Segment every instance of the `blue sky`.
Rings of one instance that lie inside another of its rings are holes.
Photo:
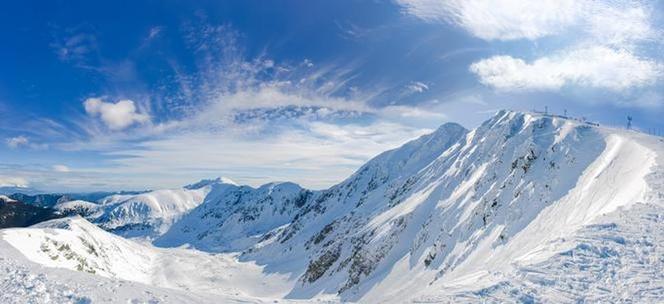
[[[370,157],[454,120],[471,129],[501,108],[520,110],[543,109],[579,116],[607,125],[624,126],[626,114],[633,115],[637,128],[664,130],[664,1],[492,1],[469,0],[301,1],[24,1],[4,5],[0,13],[0,146],[0,186],[18,185],[53,191],[77,191],[176,187],[205,177],[224,176],[253,186],[276,180],[291,180],[313,188],[324,188],[345,178]]]

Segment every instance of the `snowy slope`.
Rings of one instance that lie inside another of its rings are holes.
[[[159,286],[114,278],[109,278],[82,271],[73,271],[68,269],[43,266],[28,259],[7,242],[0,238],[0,299],[0,303],[7,304],[42,303],[72,304],[93,303],[212,303],[275,303],[276,299],[254,297],[242,295],[240,291],[225,287],[214,290],[219,292],[211,293],[193,288],[188,288],[194,284],[178,286]],[[201,271],[190,271],[195,268],[193,264],[188,264],[189,269],[173,269],[172,265],[160,265],[162,269],[172,269],[181,276],[185,276],[185,271],[189,271],[191,281],[199,283],[211,290],[210,284],[219,283],[214,281],[214,277],[198,277],[194,275]],[[294,301],[277,300],[281,303],[297,303]],[[173,284],[179,284],[177,279],[169,282]],[[229,275],[238,274],[233,271]],[[168,255],[174,258],[178,255]],[[219,267],[213,270],[220,271]],[[229,264],[220,264],[224,266]]]
[[[471,132],[455,124],[445,124],[433,133],[377,156],[344,181],[324,191],[309,191],[291,183],[271,183],[254,189],[227,180],[204,181],[177,190],[160,190],[136,196],[110,197],[102,202],[103,215],[95,217],[93,222],[105,229],[124,236],[146,236],[158,246],[128,241],[98,229],[95,233],[70,228],[57,232],[59,244],[66,243],[84,256],[86,247],[82,240],[97,237],[113,244],[120,257],[138,250],[148,257],[130,278],[162,288],[188,290],[197,295],[237,296],[254,302],[281,298],[307,300],[358,301],[364,303],[404,302],[607,302],[630,299],[650,303],[664,300],[661,236],[664,235],[664,140],[641,133],[605,128],[566,118],[503,110]],[[3,238],[38,264],[76,269],[76,265],[50,261],[48,256],[34,257],[56,220],[42,227],[2,231]],[[118,276],[106,260],[92,259],[99,269],[110,269],[108,277]],[[86,231],[95,231],[90,224],[80,224]],[[37,229],[26,238],[25,231]]]
[[[178,189],[158,190],[135,195],[112,195],[101,200],[102,212],[87,218],[104,229],[128,237],[141,237],[151,239],[155,238],[166,232],[172,224],[189,211],[201,204],[214,185],[226,185],[235,186],[234,182],[224,178],[219,178],[214,180],[206,180]]]
[[[16,200],[14,200],[5,195],[0,195],[0,201],[7,203],[12,202],[16,202]]]
[[[389,168],[400,162],[392,160],[368,174],[363,174],[364,168],[348,180],[316,196],[305,205],[294,221],[269,240],[244,254],[242,260],[256,260],[270,271],[299,273],[301,282],[288,296],[298,298],[308,298],[320,293],[339,293],[344,300],[383,301],[390,299],[403,299],[401,295],[440,282],[475,283],[480,277],[489,282],[495,281],[491,273],[512,271],[515,263],[526,265],[543,261],[575,244],[569,242],[551,243],[555,240],[571,235],[603,214],[634,203],[661,200],[661,194],[648,194],[648,177],[656,169],[656,155],[663,150],[661,141],[636,133],[600,128],[572,120],[503,111],[452,144],[429,163],[393,180],[391,175],[381,172],[402,172]]]
[[[387,191],[402,183],[409,175],[423,168],[464,135],[467,131],[459,125],[451,123],[444,125],[435,132],[408,143],[401,147],[381,154],[366,164],[347,180],[329,190],[323,191],[312,191],[306,190],[293,183],[270,183],[256,189],[246,186],[234,186],[225,185],[214,188],[202,204],[177,223],[163,236],[154,243],[160,246],[177,246],[188,244],[200,249],[216,251],[239,251],[247,248],[259,241],[264,242],[286,229],[293,229],[290,225],[294,219],[320,207],[319,203],[324,201],[333,194],[345,191],[344,201],[356,201],[355,205],[350,203],[345,210],[340,209],[336,212],[350,212],[363,202],[370,192]]]
[[[445,295],[431,295],[431,290],[426,291],[427,296],[419,296],[418,301],[427,302],[478,302],[482,301],[505,302],[516,300],[538,303],[604,303],[613,302],[658,303],[664,298],[664,245],[664,207],[650,204],[638,204],[629,209],[621,209],[600,217],[595,224],[585,226],[570,236],[568,240],[559,239],[554,242],[568,242],[575,244],[570,249],[558,252],[544,261],[526,265],[517,265],[514,271],[496,274],[497,278],[490,286],[479,288],[475,285],[471,291],[466,290]]]
[[[236,251],[245,249],[253,245],[262,238],[264,234],[291,222],[297,211],[313,193],[293,183],[270,183],[255,189],[248,186],[239,186],[225,183],[213,185],[204,202],[185,216],[160,238],[156,240],[155,244],[161,246],[172,247],[188,244],[198,249],[217,251]]]
[[[149,275],[155,253],[131,241],[104,231],[80,217],[73,217],[48,221],[28,228],[2,229],[2,238],[31,260],[46,266],[64,268],[97,274],[101,276],[149,283]]]
[[[97,288],[113,288],[130,294],[141,294],[143,289],[156,289],[142,298],[155,298],[154,303],[169,302],[167,298],[172,292],[182,298],[181,292],[186,291],[193,294],[181,301],[195,303],[216,303],[220,301],[260,303],[273,301],[284,296],[295,282],[284,275],[264,275],[262,267],[253,263],[240,263],[233,254],[213,254],[187,249],[163,249],[118,236],[104,230],[77,216],[44,222],[29,228],[0,229],[0,265],[4,270],[0,277],[0,289],[5,293],[14,293],[20,296],[37,297],[36,303],[41,303],[40,297],[53,296],[58,303],[84,298],[114,302],[118,295],[102,292]],[[55,282],[68,280],[73,277],[77,279],[76,286],[61,285]],[[40,290],[32,295],[29,290],[20,290],[27,285],[39,285]],[[2,303],[21,302],[22,298],[4,298]],[[46,279],[44,274],[58,273],[50,280]],[[49,291],[49,286],[57,286],[58,290]],[[44,265],[35,271],[33,264]],[[98,299],[100,292],[106,298]],[[156,288],[146,288],[147,284]]]

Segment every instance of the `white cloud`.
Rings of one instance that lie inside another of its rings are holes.
[[[68,166],[60,164],[56,165],[54,165],[52,166],[52,170],[56,172],[63,173],[71,172],[70,168]]]
[[[651,25],[651,14],[649,9],[644,5],[637,1],[631,2],[627,1],[623,2],[602,2],[596,1],[586,7],[584,19],[588,22],[587,31],[594,42],[604,44],[622,47],[631,47],[633,43],[655,39],[662,35]]]
[[[28,148],[36,150],[43,150],[48,149],[49,145],[44,143],[35,143],[33,142],[28,138],[22,135],[14,137],[8,138],[7,137],[6,142],[7,146],[13,149],[22,148],[20,147]]]
[[[481,83],[503,91],[526,90],[557,90],[569,85],[621,91],[654,84],[662,75],[662,65],[658,60],[642,57],[649,52],[639,51],[641,47],[649,43],[661,41],[662,33],[653,24],[652,14],[653,6],[646,1],[578,0],[425,0],[395,0],[404,7],[406,12],[428,21],[452,23],[467,31],[474,36],[488,41],[497,40],[503,41],[524,39],[536,41],[546,36],[554,36],[563,44],[562,48],[547,55],[541,55],[530,62],[510,55],[496,56],[473,63],[470,70],[477,75]]]
[[[487,40],[535,39],[553,34],[575,23],[579,13],[579,1],[569,0],[542,0],[536,1],[514,0],[498,0],[494,1],[476,0],[397,0],[397,2],[404,6],[407,12],[428,21],[441,21],[453,23],[468,31],[475,36]]]
[[[430,131],[426,129],[412,128],[393,123],[381,122],[365,125],[356,124],[338,125],[321,122],[312,122],[301,127],[306,129],[291,129],[268,136],[261,136],[256,138],[230,132],[216,132],[212,130],[195,130],[190,132],[176,133],[161,138],[140,143],[136,149],[128,149],[110,153],[110,155],[123,156],[113,161],[120,167],[109,170],[110,175],[114,172],[131,176],[136,175],[154,174],[160,182],[171,177],[181,179],[174,185],[185,183],[196,178],[185,175],[198,174],[202,176],[225,175],[241,183],[257,185],[276,180],[283,180],[293,181],[312,188],[324,188],[340,181],[348,176],[368,159],[383,151],[401,145],[406,141]]]
[[[16,136],[18,137],[14,137],[6,139],[6,142],[9,147],[13,149],[23,146],[28,146],[29,144],[29,140],[27,137],[23,136]]]
[[[181,185],[203,177],[222,175],[228,176],[239,182],[257,185],[276,180],[294,181],[310,187],[319,188],[327,187],[345,178],[371,157],[387,149],[395,147],[430,130],[423,122],[432,122],[436,126],[445,120],[443,116],[405,106],[393,106],[386,108],[372,108],[361,97],[357,99],[331,96],[329,92],[334,90],[320,90],[312,83],[319,75],[310,75],[304,83],[290,81],[288,77],[256,82],[252,73],[239,73],[229,81],[236,82],[228,89],[214,76],[204,84],[219,84],[215,87],[195,84],[191,91],[207,96],[203,103],[188,106],[184,117],[157,124],[146,124],[128,132],[90,132],[95,137],[78,145],[84,149],[94,149],[100,151],[118,166],[102,169],[107,176],[123,176],[127,184],[132,182],[150,187],[168,187]],[[103,101],[86,101],[86,112],[99,113]],[[249,121],[235,121],[238,116],[249,117]],[[410,119],[419,123],[409,126]],[[323,83],[338,81],[335,77]],[[146,179],[156,184],[145,185]]]
[[[162,26],[155,26],[149,29],[148,39],[152,39],[158,36],[162,32],[163,28]]]
[[[407,87],[408,91],[412,93],[422,93],[428,90],[429,90],[429,86],[426,84],[422,82],[420,82],[414,81],[416,82],[411,82]]]
[[[227,113],[231,112],[263,108],[277,108],[289,106],[302,106],[323,107],[341,111],[370,111],[372,110],[361,102],[317,94],[311,92],[305,89],[301,90],[293,89],[289,83],[267,83],[255,88],[249,88],[230,94],[225,94],[218,96],[210,108],[206,108],[203,112],[216,116],[221,113]]]
[[[137,136],[144,138],[138,143],[120,145],[104,149],[118,167],[104,170],[110,175],[127,175],[128,181],[135,175],[162,183],[146,187],[177,186],[205,176],[226,175],[242,183],[257,185],[276,180],[294,181],[310,187],[320,188],[329,186],[348,176],[369,158],[387,149],[398,146],[415,137],[429,131],[423,122],[430,122],[436,126],[446,120],[442,114],[436,114],[406,106],[392,106],[385,108],[372,108],[362,101],[331,96],[288,82],[273,81],[245,87],[231,92],[223,91],[211,96],[208,102],[200,105],[184,118],[155,125],[147,125],[128,134],[117,132],[112,134],[111,141],[118,141],[117,136]],[[369,119],[361,124],[347,122],[337,126],[337,118],[346,119],[346,115],[364,115]],[[248,122],[234,121],[235,116],[253,114]],[[84,143],[85,148],[99,147],[92,143]],[[143,132],[154,132],[158,137],[146,136]],[[109,140],[109,135],[103,135],[98,140]],[[410,120],[419,122],[409,126]],[[285,126],[280,125],[280,118]]]
[[[8,164],[0,165],[0,186],[28,188],[35,190],[50,192],[86,192],[94,189],[115,190],[119,189],[136,190],[143,188],[143,184],[137,179],[131,179],[132,176],[120,175],[109,175],[107,171],[92,167],[85,168],[77,166],[77,170],[71,170],[65,174],[56,171],[57,167],[35,163],[33,164]]]
[[[110,102],[106,102],[98,98],[89,98],[84,103],[85,111],[91,116],[96,117],[100,117],[103,123],[111,130],[122,130],[136,123],[144,123],[149,121],[149,116],[138,112],[134,102],[130,100],[121,100],[115,103]]]
[[[0,187],[15,187],[24,188],[28,187],[29,183],[24,178],[18,177],[14,177],[0,176]]]
[[[486,40],[504,40],[527,39],[532,40],[553,35],[558,35],[578,28],[599,39],[608,39],[618,43],[627,40],[644,39],[652,36],[654,32],[649,24],[650,12],[641,1],[631,1],[627,2],[584,0],[497,0],[491,1],[479,0],[396,0],[408,13],[428,21],[453,23],[477,37]]]
[[[597,46],[588,48],[576,49],[561,52],[554,55],[540,58],[530,63],[523,60],[509,56],[495,56],[472,64],[470,70],[477,75],[482,83],[500,90],[556,90],[568,85],[577,85],[619,91],[635,87],[642,87],[653,83],[661,77],[664,70],[663,66],[655,61],[641,58],[635,56],[627,50],[616,50],[606,47]]]
[[[131,103],[118,111],[118,105],[96,98],[85,100],[85,109],[90,116],[101,119],[108,128],[95,121],[80,119],[72,122],[88,133],[89,137],[67,145],[68,150],[91,149],[100,152],[106,163],[100,171],[104,181],[115,177],[127,185],[138,184],[153,188],[178,186],[203,177],[226,175],[240,182],[255,185],[276,180],[290,180],[315,188],[330,186],[346,177],[374,155],[424,133],[443,122],[445,116],[405,106],[374,107],[367,101],[388,88],[379,86],[368,92],[346,89],[355,75],[356,67],[353,62],[343,66],[316,64],[306,60],[292,64],[276,62],[264,57],[245,59],[233,41],[236,35],[224,29],[206,29],[204,34],[194,33],[190,46],[200,61],[192,74],[187,74],[174,61],[171,65],[176,75],[171,85],[177,90],[158,91],[149,98],[159,102],[151,105],[151,109],[169,111],[175,115],[163,115],[157,124],[149,122],[145,111]],[[423,83],[412,83],[413,89],[424,92],[428,86]],[[87,171],[78,165],[76,170],[66,178]],[[121,130],[145,121],[128,132],[108,132]]]
[[[418,126],[426,128],[433,128],[437,127],[445,122],[449,121],[449,117],[439,110],[431,106],[425,106],[417,107],[398,105],[391,105],[381,109],[378,115],[383,120],[394,122],[409,126]]]

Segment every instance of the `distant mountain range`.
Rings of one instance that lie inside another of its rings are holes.
[[[0,195],[9,195],[17,193],[26,194],[31,195],[29,194],[34,194],[43,193],[43,192],[33,188],[27,187],[6,186],[2,186],[4,187],[0,187]]]
[[[61,215],[54,209],[41,207],[23,203],[23,202],[15,200],[3,195],[0,195],[0,228],[19,227],[26,227],[45,221],[61,217]]]
[[[9,194],[5,194],[10,198],[20,201],[24,203],[42,207],[52,207],[59,203],[74,200],[82,200],[95,202],[111,195],[127,195],[144,193],[148,191],[126,191],[104,192],[74,193],[42,193],[31,191],[29,191],[32,195],[25,192],[12,192]]]

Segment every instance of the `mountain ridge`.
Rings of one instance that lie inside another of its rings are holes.
[[[340,301],[376,302],[478,300],[482,294],[493,297],[498,301],[558,299],[544,285],[529,279],[528,270],[543,267],[543,273],[559,276],[566,274],[549,270],[563,261],[578,263],[583,261],[564,258],[568,252],[575,252],[601,263],[603,246],[634,260],[632,250],[646,250],[653,257],[659,248],[630,240],[614,245],[601,245],[619,239],[624,232],[639,237],[637,228],[649,222],[640,219],[664,210],[664,143],[662,139],[631,131],[603,127],[577,120],[537,113],[500,111],[472,131],[452,123],[443,125],[435,131],[373,158],[345,180],[325,190],[307,190],[294,183],[269,183],[257,188],[238,185],[221,178],[203,181],[178,189],[156,191],[137,197],[110,197],[102,201],[102,216],[91,218],[92,223],[123,236],[147,238],[156,246],[170,248],[188,247],[212,254],[232,254],[239,264],[259,264],[265,277],[281,276],[284,283],[279,292],[281,298],[306,300],[329,296]],[[115,230],[108,224],[118,220],[119,226],[135,223],[150,223],[148,229],[129,229],[132,233]],[[569,299],[580,300],[581,295],[558,285]],[[598,298],[608,299],[618,295],[597,290]],[[174,198],[190,197],[192,190],[197,198],[185,204]],[[642,276],[649,274],[627,264],[627,270]],[[595,275],[609,275],[610,268],[598,268]],[[586,276],[587,285],[601,286],[600,282]],[[640,291],[643,299],[657,297],[652,292]],[[663,265],[645,261],[657,270]],[[631,246],[629,251],[615,246]]]

